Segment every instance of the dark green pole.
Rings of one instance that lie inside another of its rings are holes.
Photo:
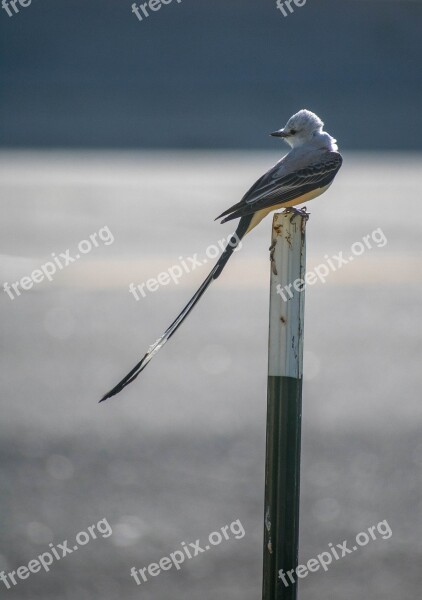
[[[265,496],[263,582],[263,600],[297,600],[297,575],[295,570],[298,564],[301,435],[303,330],[304,320],[304,289],[306,248],[305,243],[305,228],[308,217],[307,213],[291,212],[274,214],[272,235],[268,382]]]

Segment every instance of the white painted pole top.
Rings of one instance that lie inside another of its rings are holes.
[[[300,379],[303,373],[303,336],[305,289],[306,252],[305,233],[306,223],[309,217],[307,213],[285,211],[281,213],[276,213],[273,218],[271,256],[272,265],[271,272],[270,299],[269,354],[268,376],[282,376]]]

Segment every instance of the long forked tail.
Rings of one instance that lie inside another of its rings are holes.
[[[183,322],[197,303],[209,286],[213,280],[219,276],[227,263],[230,257],[247,231],[252,217],[248,216],[241,219],[235,233],[233,234],[218,261],[202,284],[177,317],[156,342],[152,344],[144,356],[123,379],[102,398],[100,402],[112,397],[120,392],[129,384],[137,378],[151,360],[171,337]]]

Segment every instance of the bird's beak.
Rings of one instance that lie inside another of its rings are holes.
[[[280,137],[285,138],[289,136],[288,132],[287,132],[283,129],[281,129],[271,133],[270,135],[274,137]]]

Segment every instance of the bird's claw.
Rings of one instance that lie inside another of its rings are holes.
[[[311,214],[307,212],[306,207],[304,207],[300,209],[296,209],[296,208],[292,206],[293,207],[287,207],[284,211],[285,215],[287,213],[293,213],[290,219],[291,223],[295,216],[305,217],[306,220],[308,220],[310,215]]]

